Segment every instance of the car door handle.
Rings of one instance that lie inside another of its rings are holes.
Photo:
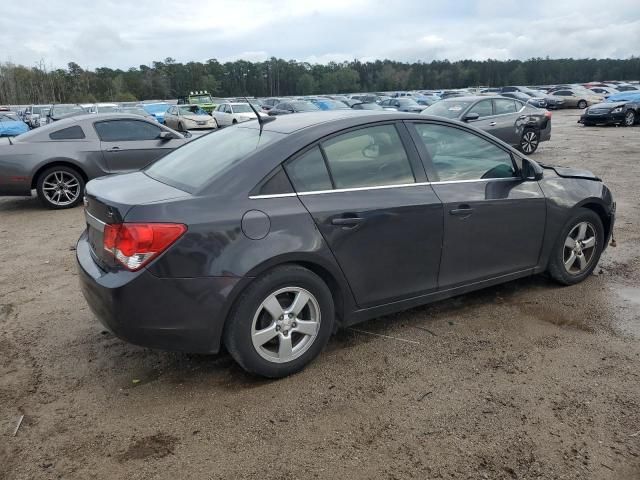
[[[470,216],[473,212],[473,207],[472,209],[469,205],[463,204],[458,206],[458,208],[450,210],[450,214],[454,216],[459,216],[466,217]]]
[[[116,146],[109,148],[105,151],[110,152],[116,152],[120,151],[120,147]]]
[[[360,224],[364,221],[364,218],[358,217],[352,216],[354,217],[338,217],[332,218],[331,223],[333,225],[347,227],[354,227]]]
[[[496,124],[496,122],[494,121],[492,122],[491,123],[490,121],[489,126],[495,126]]]

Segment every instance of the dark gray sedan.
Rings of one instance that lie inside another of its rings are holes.
[[[614,225],[615,204],[608,188],[589,171],[542,166],[487,133],[456,121],[410,114],[339,110],[278,117],[267,123],[246,122],[194,140],[140,172],[99,178],[87,184],[86,228],[77,245],[81,288],[88,303],[101,322],[118,336],[136,344],[165,349],[217,353],[222,344],[246,370],[269,377],[280,377],[299,371],[323,349],[334,329],[488,286],[547,271],[561,284],[575,284],[591,274],[608,242]]]
[[[551,134],[551,112],[533,107],[518,100],[506,98],[499,96],[492,97],[480,96],[469,96],[446,99],[424,109],[422,113],[466,122],[491,134],[527,154],[532,154],[537,150],[539,143],[550,140]]]
[[[137,115],[121,114],[87,114],[63,119],[6,141],[0,144],[0,196],[31,196],[32,189],[36,189],[38,197],[45,206],[53,209],[70,208],[82,201],[85,183],[90,179],[109,174],[126,172],[141,169],[153,161],[186,142],[184,136],[164,126]]]

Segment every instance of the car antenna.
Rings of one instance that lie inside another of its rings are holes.
[[[263,128],[264,124],[268,123],[272,121],[276,120],[276,117],[270,116],[266,118],[262,118],[262,117],[253,105],[247,98],[245,95],[244,99],[248,104],[252,110],[256,115],[256,117],[260,127],[260,135],[261,135]]]

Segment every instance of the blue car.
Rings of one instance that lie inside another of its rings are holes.
[[[625,102],[640,102],[640,91],[625,91],[608,96],[605,100],[606,103]]]
[[[144,104],[143,103],[142,107],[146,112],[154,116],[157,121],[162,124],[166,123],[165,122],[164,117],[166,112],[170,107],[169,103],[159,102],[160,103]]]
[[[330,99],[311,99],[310,101],[316,105],[316,106],[322,110],[331,110],[346,109],[350,109],[347,105],[342,102]]]
[[[11,137],[16,136],[29,131],[29,128],[27,124],[19,119],[18,115],[13,112],[0,112],[0,137]]]

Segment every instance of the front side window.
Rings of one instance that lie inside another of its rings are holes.
[[[493,109],[492,105],[491,100],[482,100],[476,104],[470,109],[468,113],[477,113],[479,116],[479,118],[485,117],[493,115]]]
[[[101,141],[106,142],[130,141],[151,140],[157,139],[162,130],[158,127],[147,122],[135,120],[111,120],[113,121],[96,122],[95,127],[96,131]]]
[[[516,104],[515,100],[503,99],[494,99],[495,110],[495,114],[498,115],[511,113],[515,113],[517,111]]]
[[[415,183],[415,179],[410,163],[396,128],[392,125],[382,125],[361,129],[340,135],[322,143],[326,155],[329,168],[336,188],[351,188]]]
[[[492,178],[508,178],[517,176],[512,159],[509,153],[487,140],[473,133],[457,128],[433,124],[415,124],[416,129],[427,150],[440,181],[449,181],[476,180]]]
[[[332,184],[320,148],[316,146],[310,150],[287,164],[285,169],[294,187],[297,192],[303,192],[323,190],[328,190],[332,189]]]

